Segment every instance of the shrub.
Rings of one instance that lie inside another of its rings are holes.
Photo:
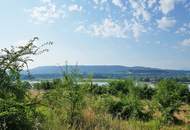
[[[105,85],[101,86],[99,86],[96,84],[94,85],[92,85],[91,90],[91,92],[95,95],[108,94],[109,92],[109,86]]]
[[[177,120],[174,115],[174,113],[179,111],[179,107],[183,104],[183,102],[186,97],[186,86],[185,86],[182,84],[178,83],[174,80],[161,80],[157,85],[157,94],[155,95],[155,99],[158,104],[158,109],[161,111],[164,124],[165,123],[173,123]]]
[[[49,80],[45,81],[41,81],[40,83],[36,83],[32,86],[36,89],[41,89],[46,90],[53,89],[61,83],[61,79],[55,79],[52,81],[47,81]]]
[[[188,86],[186,85],[181,84],[179,90],[181,100],[185,103],[190,103],[190,92]]]
[[[134,85],[133,81],[128,79],[129,80],[116,80],[109,83],[110,88],[109,89],[109,93],[113,95],[117,95],[117,94],[121,93],[125,95],[127,95],[129,93],[130,89],[130,88],[134,87]]]
[[[115,101],[111,104],[110,104],[109,108],[109,112],[114,116],[112,117],[116,117],[128,120],[129,119],[145,120],[148,120],[152,118],[152,113],[150,112],[145,112],[143,108],[143,106],[139,99],[132,97],[127,97],[121,100]]]
[[[84,99],[85,93],[85,89],[84,89],[82,84],[79,84],[79,80],[76,76],[75,74],[69,74],[67,72],[63,78],[63,81],[53,89],[48,92],[44,95],[44,100],[46,104],[56,115],[62,122],[64,124],[66,124],[72,127],[74,126],[79,127],[83,121],[81,113],[82,112],[82,108],[84,108],[85,104]],[[62,112],[62,114],[59,113]]]
[[[156,90],[155,89],[151,87],[146,84],[142,86],[137,87],[139,88],[139,97],[142,99],[146,99],[151,100],[152,98],[155,94]]]
[[[9,50],[5,48],[6,49],[2,49],[2,52],[0,56],[0,127],[4,127],[1,129],[6,129],[10,130],[12,129],[16,130],[25,129],[29,129],[27,130],[33,129],[36,123],[35,121],[40,117],[40,113],[39,115],[36,108],[37,102],[34,100],[29,98],[29,96],[27,92],[27,83],[25,82],[23,83],[20,78],[20,72],[23,70],[24,66],[28,67],[28,61],[31,61],[30,57],[31,55],[35,55],[43,53],[46,49],[45,50],[41,50],[40,48],[33,44],[38,38],[33,38],[35,39],[31,40],[24,46],[17,47],[17,48],[13,47]]]

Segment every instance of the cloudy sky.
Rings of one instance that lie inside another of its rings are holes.
[[[63,65],[67,60],[69,64],[77,64],[93,65],[91,64],[100,65],[115,65],[138,66],[143,66],[176,69],[190,69],[190,0],[3,0],[0,5],[0,43],[0,48],[8,47],[12,45],[24,44],[24,42],[36,36],[40,37],[40,42],[53,41],[54,45],[50,47],[50,52],[35,58],[35,62],[29,65],[32,67],[46,65]]]

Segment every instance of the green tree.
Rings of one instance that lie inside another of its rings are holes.
[[[85,105],[85,101],[84,98],[86,89],[84,88],[83,84],[80,84],[81,79],[77,72],[71,72],[71,73],[66,71],[63,78],[61,83],[58,84],[55,88],[56,89],[51,90],[47,93],[44,96],[44,100],[47,105],[51,110],[59,119],[59,120],[62,124],[69,125],[69,127],[77,127],[81,125],[82,121],[82,116],[81,114],[83,109]]]
[[[39,39],[36,36],[35,38],[31,40],[24,46],[14,47],[12,45],[10,50],[5,48],[1,50],[0,61],[0,128],[3,129],[17,130],[24,129],[33,129],[33,126],[35,126],[36,119],[39,114],[36,110],[36,106],[37,102],[29,97],[27,90],[26,83],[21,81],[20,77],[20,73],[23,69],[25,67],[29,68],[28,67],[28,61],[34,61],[30,58],[31,56],[40,54],[46,51],[48,51],[47,49],[43,49],[44,46],[48,44],[52,44],[52,42],[48,42],[38,47],[38,46],[34,45],[34,42]]]

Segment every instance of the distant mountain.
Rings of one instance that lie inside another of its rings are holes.
[[[186,76],[190,76],[190,71],[178,70],[167,70],[155,68],[145,67],[138,66],[134,67],[121,66],[115,65],[81,65],[77,66],[69,66],[67,67],[67,71],[70,72],[74,70],[78,70],[83,76],[92,75],[96,78],[122,78],[130,76],[139,77],[171,77]],[[39,78],[58,78],[62,76],[64,71],[66,71],[66,67],[65,66],[59,67],[61,66],[40,66],[42,67],[37,67],[30,70],[31,73],[34,77]],[[26,75],[27,74],[25,70],[24,72],[23,70],[22,75]]]
[[[91,65],[87,66],[81,65],[79,66],[68,66],[67,68],[69,71],[76,70],[80,71],[80,73],[85,73],[89,74],[100,73],[111,74],[121,72],[126,72],[128,71],[128,67],[122,66],[95,66]],[[61,73],[65,71],[66,69],[66,67],[64,66],[40,66],[42,67],[37,67],[33,69],[32,69],[29,71],[33,74],[50,74]]]

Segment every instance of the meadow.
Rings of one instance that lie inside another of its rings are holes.
[[[91,130],[98,129],[105,130],[103,129],[134,130],[140,130],[177,129],[175,130],[181,129],[188,130],[190,126],[189,125],[190,117],[189,94],[188,87],[173,80],[163,80],[156,84],[156,88],[152,88],[146,84],[136,84],[137,81],[134,81],[130,79],[120,80],[114,80],[110,81],[107,85],[100,85],[93,84],[91,79],[83,81],[83,84],[79,83],[79,79],[82,80],[81,78],[77,78],[71,74],[67,74],[63,79],[59,79],[51,81],[43,81],[39,83],[34,84],[34,88],[31,94],[35,97],[40,97],[43,105],[39,106],[38,110],[46,116],[45,122],[41,124],[43,128],[60,129],[86,129]]]

